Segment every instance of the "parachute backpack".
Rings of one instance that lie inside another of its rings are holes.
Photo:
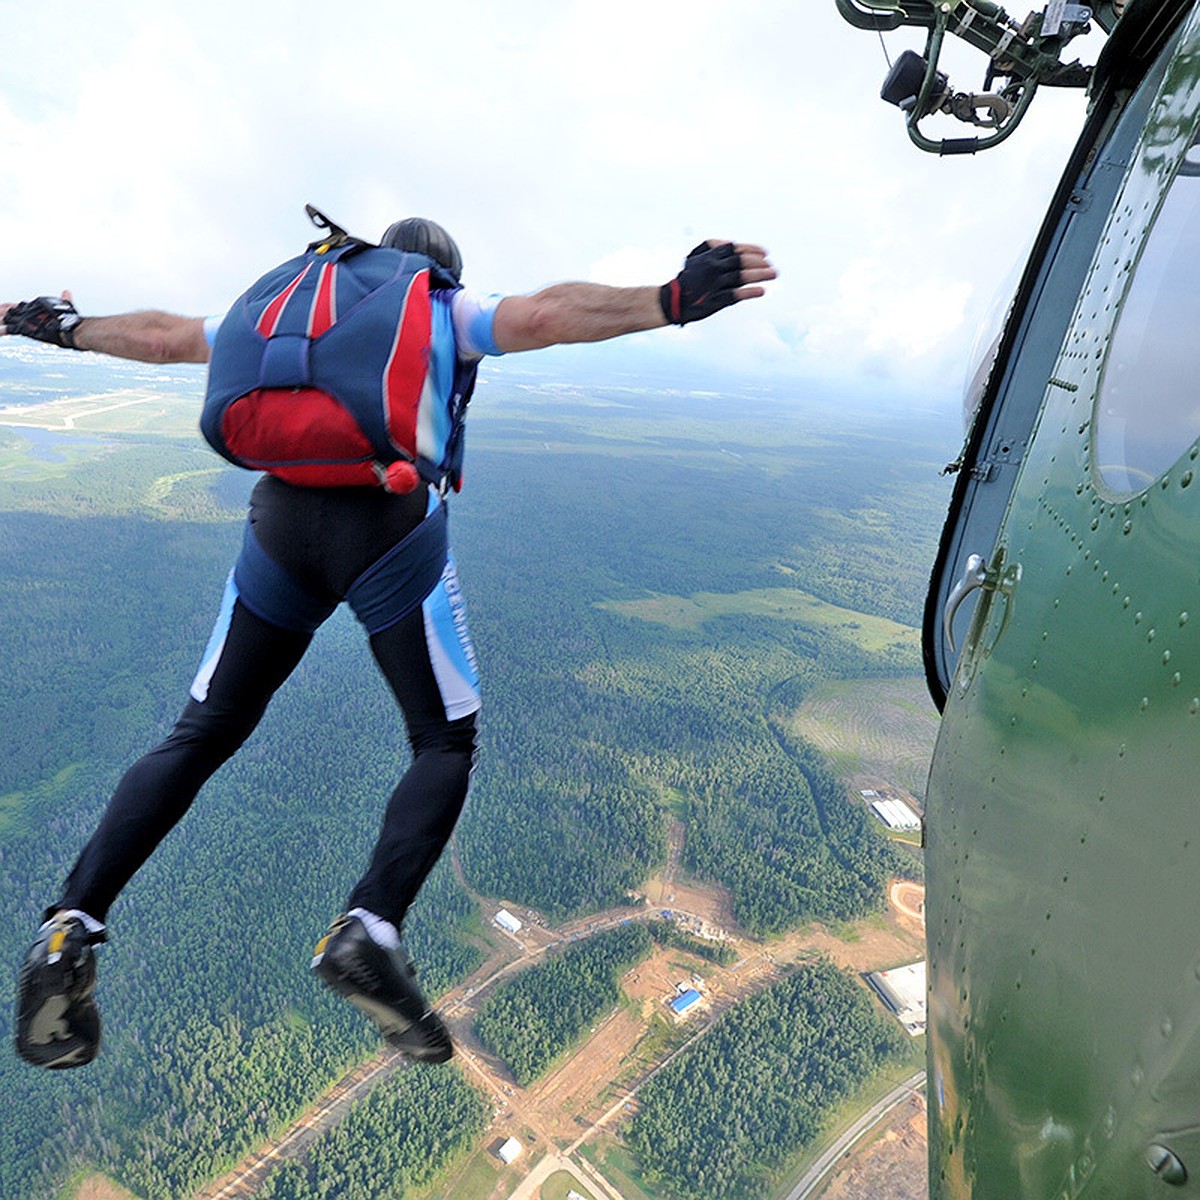
[[[393,492],[412,492],[423,480],[441,490],[460,489],[463,422],[475,379],[475,366],[456,363],[450,396],[439,396],[431,377],[432,289],[459,289],[455,274],[427,255],[366,243],[347,234],[310,205],[308,216],[329,235],[262,277],[241,296],[220,325],[213,347],[200,429],[211,446],[228,461],[244,468],[267,471],[290,483],[306,487],[379,486]]]

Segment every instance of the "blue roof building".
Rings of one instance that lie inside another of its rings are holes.
[[[668,1003],[675,1016],[682,1016],[701,1000],[701,993],[695,989],[689,989]]]

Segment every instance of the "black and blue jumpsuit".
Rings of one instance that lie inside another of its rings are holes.
[[[448,547],[446,503],[430,488],[398,495],[373,487],[299,488],[267,475],[253,489],[242,548],[226,585],[221,610],[182,714],[165,740],[128,768],[66,882],[57,909],[77,910],[102,925],[114,899],[190,806],[204,783],[249,738],[276,691],[298,665],[317,629],[344,599],[364,626],[373,656],[403,712],[413,760],[388,800],[378,840],[366,872],[351,891],[345,908],[366,910],[400,927],[405,913],[449,840],[465,801],[475,757],[476,715],[480,705],[477,669],[455,566]],[[491,338],[491,320],[499,297],[479,298],[462,291],[435,295],[434,339],[430,379],[450,379],[457,355],[499,354]]]

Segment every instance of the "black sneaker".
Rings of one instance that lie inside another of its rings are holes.
[[[45,922],[19,971],[15,1042],[18,1055],[31,1064],[50,1070],[84,1066],[97,1056],[101,1038],[101,1019],[92,997],[96,974],[93,945],[103,937],[91,934],[79,919],[59,914]]]
[[[391,1046],[422,1062],[438,1063],[447,1061],[453,1055],[453,1045],[447,1028],[429,1006],[417,985],[411,964],[401,949],[388,949],[374,942],[360,918],[342,915],[335,920],[329,931],[316,946],[311,968],[322,981],[365,1013],[375,1024]]]

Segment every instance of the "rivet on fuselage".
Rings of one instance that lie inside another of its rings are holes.
[[[1183,1186],[1187,1181],[1188,1176],[1185,1166],[1175,1153],[1160,1143],[1151,1143],[1146,1150],[1146,1162],[1157,1177],[1164,1182],[1172,1186]]]

